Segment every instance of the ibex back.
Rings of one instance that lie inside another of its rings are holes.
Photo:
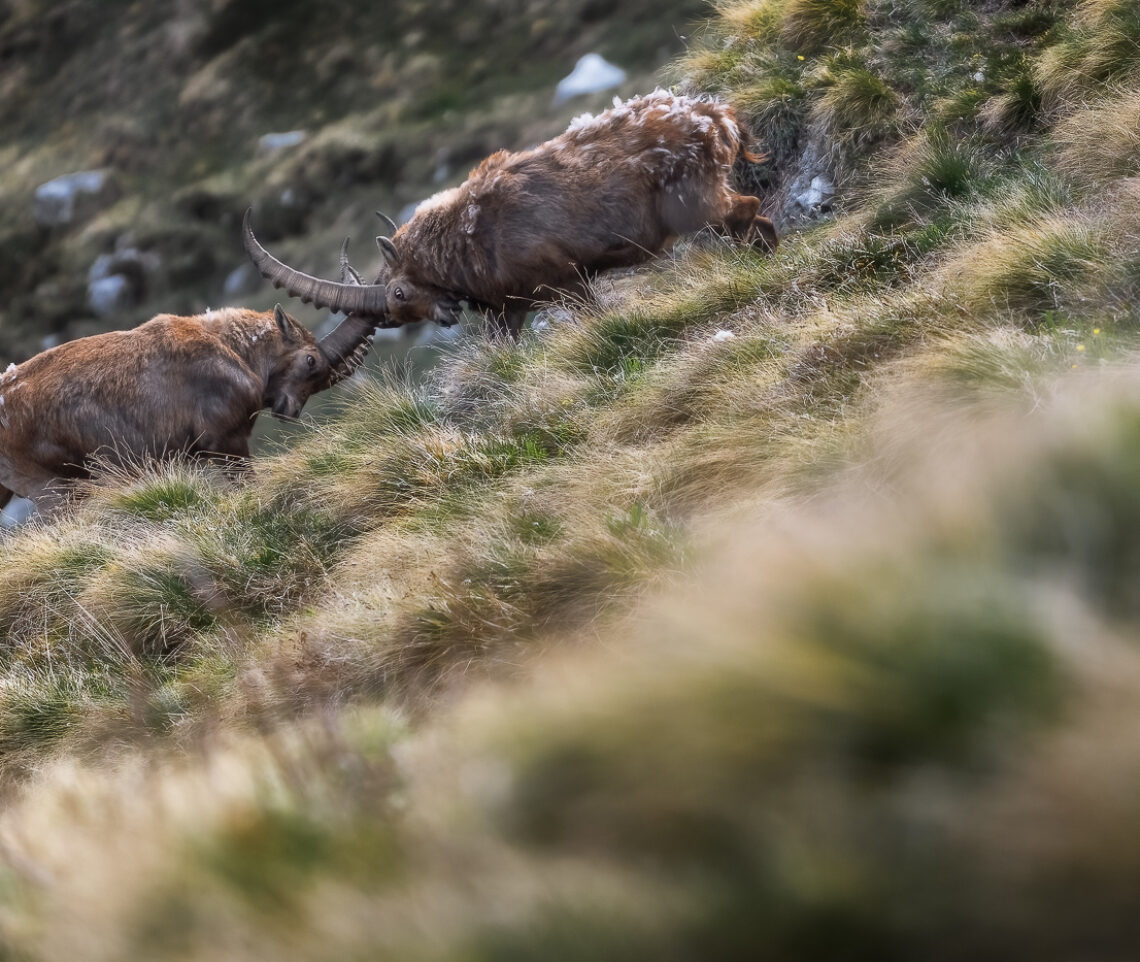
[[[70,481],[89,477],[93,457],[113,464],[194,454],[240,463],[249,457],[249,439],[258,411],[268,408],[279,417],[297,418],[309,397],[351,373],[361,361],[374,325],[352,316],[320,342],[279,307],[269,313],[229,308],[191,317],[160,315],[134,329],[91,336],[54,347],[0,374],[0,509],[15,494],[32,499],[40,511],[53,507],[67,492]]]
[[[759,214],[760,199],[735,192],[730,184],[734,162],[746,149],[732,108],[716,101],[657,92],[617,104],[597,117],[581,116],[560,136],[525,152],[497,152],[475,169],[463,184],[428,199],[392,238],[378,238],[387,265],[373,284],[336,283],[303,274],[277,261],[256,241],[247,219],[244,235],[247,250],[263,275],[295,296],[322,306],[385,318],[387,326],[427,319],[450,323],[457,319],[460,300],[494,317],[502,328],[516,336],[530,307],[559,294],[582,295],[597,271],[641,263],[664,251],[680,236],[708,226],[769,250],[778,246],[772,222]]]

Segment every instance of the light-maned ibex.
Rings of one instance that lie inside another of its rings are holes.
[[[734,163],[742,153],[752,161],[760,159],[747,152],[733,109],[722,102],[658,92],[621,103],[597,116],[579,116],[564,134],[527,151],[495,153],[478,166],[463,184],[432,197],[390,238],[378,238],[386,266],[372,284],[336,283],[296,271],[271,256],[254,237],[247,212],[243,233],[246,249],[262,274],[289,294],[335,310],[385,318],[386,327],[426,319],[453,324],[464,300],[516,337],[530,307],[559,294],[583,295],[594,272],[641,263],[666,250],[680,236],[709,226],[766,249],[776,249],[777,236],[770,220],[759,214],[760,199],[735,192],[730,184]]]
[[[196,454],[241,465],[249,455],[249,438],[258,412],[267,408],[280,418],[297,418],[309,397],[350,375],[362,361],[375,326],[371,321],[350,316],[320,342],[278,305],[272,312],[228,308],[190,317],[160,315],[136,328],[85,337],[49,349],[0,374],[0,509],[15,494],[30,498],[42,512],[65,496],[71,480],[89,478],[92,458],[112,464]]]

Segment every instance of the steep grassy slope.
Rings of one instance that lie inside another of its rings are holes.
[[[75,515],[0,543],[0,624],[6,633],[0,727],[8,808],[0,818],[5,881],[1,922],[17,958],[577,959],[1130,957],[1134,945],[1137,652],[1138,323],[1140,319],[1140,16],[1123,0],[1036,4],[756,0],[719,5],[709,36],[676,67],[679,81],[737,99],[773,152],[772,167],[750,174],[778,205],[798,160],[828,144],[826,169],[839,187],[834,217],[790,236],[772,258],[702,238],[654,270],[600,284],[597,305],[568,305],[569,318],[510,347],[471,337],[425,382],[362,383],[339,410],[236,487],[190,465],[101,482]]]

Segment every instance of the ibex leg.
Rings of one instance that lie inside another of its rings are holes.
[[[769,219],[759,214],[760,201],[757,197],[746,195],[733,195],[733,203],[724,220],[724,226],[733,237],[742,242],[750,244],[760,249],[775,250],[778,245],[778,239],[774,227]]]
[[[508,336],[513,340],[517,340],[520,334],[528,312],[528,308],[512,307],[500,312],[491,311],[486,316],[489,322],[490,330],[493,337],[498,338]]]

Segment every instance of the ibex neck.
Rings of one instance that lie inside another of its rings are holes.
[[[272,371],[274,359],[280,354],[281,333],[275,322],[273,312],[257,312],[244,309],[228,308],[206,312],[202,315],[204,324],[246,361],[251,370],[267,383]]]

